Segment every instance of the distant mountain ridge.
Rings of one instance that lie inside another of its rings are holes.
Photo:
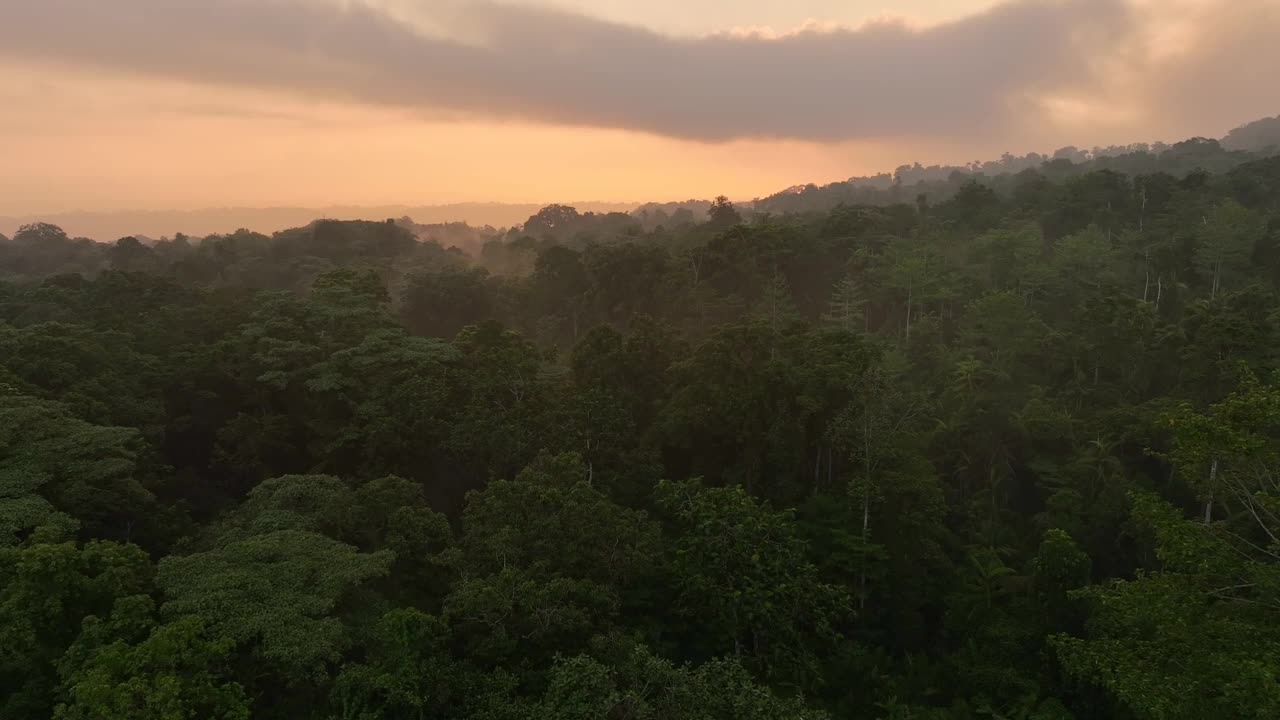
[[[978,180],[999,188],[1013,184],[1013,176],[1030,170],[1061,178],[1096,170],[1114,170],[1132,175],[1165,172],[1180,176],[1197,169],[1221,173],[1255,158],[1280,154],[1280,115],[1254,121],[1236,128],[1220,139],[1194,138],[1173,144],[1158,142],[1083,149],[1068,145],[1050,154],[1003,155],[1000,159],[959,165],[902,164],[896,170],[823,185],[796,185],[762,198],[736,201],[742,209],[755,214],[822,211],[840,204],[883,205],[926,198],[933,202],[945,200],[967,181]],[[163,237],[179,233],[196,237],[232,232],[243,227],[264,234],[304,226],[318,219],[353,220],[396,220],[406,225],[433,226],[463,225],[479,230],[519,227],[552,203],[465,202],[452,204],[257,208],[235,207],[172,211],[151,210],[79,211],[23,216],[0,216],[0,234],[12,235],[22,224],[45,222],[60,226],[68,235],[108,242],[124,236]],[[648,229],[669,222],[703,221],[712,202],[706,198],[676,202],[580,202],[556,204],[587,214],[630,213]],[[462,236],[464,245],[475,244],[464,227],[434,228],[433,232]]]
[[[977,180],[993,186],[1008,185],[1015,175],[1030,170],[1060,179],[1095,170],[1112,170],[1131,175],[1166,173],[1181,176],[1198,169],[1216,173],[1225,172],[1250,160],[1280,153],[1280,116],[1261,119],[1236,128],[1220,140],[1198,137],[1171,144],[1163,142],[1141,143],[1084,149],[1066,145],[1050,154],[1033,152],[1018,157],[1007,152],[998,160],[957,165],[939,165],[903,164],[890,173],[854,177],[822,186],[811,184],[794,186],[752,202],[753,211],[772,213],[801,212],[828,209],[842,203],[874,205],[913,201],[922,194],[932,201],[944,200],[965,182]]]

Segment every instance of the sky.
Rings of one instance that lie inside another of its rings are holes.
[[[0,0],[0,215],[131,209],[577,201],[667,201],[724,194],[744,201],[799,183],[823,183],[888,170],[906,162],[956,163],[1061,147],[1220,136],[1239,124],[1280,112],[1279,0],[673,0],[211,0]]]

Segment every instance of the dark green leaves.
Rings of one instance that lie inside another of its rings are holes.
[[[166,619],[192,614],[204,619],[215,636],[232,638],[238,645],[248,645],[262,661],[286,677],[299,680],[323,669],[325,663],[338,660],[349,641],[342,623],[334,615],[347,593],[362,583],[386,573],[393,558],[388,552],[361,555],[355,548],[317,534],[299,530],[279,530],[228,543],[216,549],[187,556],[166,558],[159,567],[158,582],[168,598],[162,608]]]

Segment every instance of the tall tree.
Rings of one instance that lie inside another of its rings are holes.
[[[1248,270],[1256,245],[1262,234],[1262,225],[1254,214],[1233,200],[1227,200],[1213,208],[1210,214],[1202,219],[1203,227],[1194,257],[1197,269],[1207,278],[1210,298],[1216,298],[1225,286],[1239,281],[1239,277]]]

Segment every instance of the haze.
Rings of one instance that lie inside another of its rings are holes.
[[[514,202],[671,200],[717,193],[751,199],[799,182],[824,182],[887,169],[907,161],[958,162],[1054,147],[1213,136],[1280,108],[1280,86],[1269,78],[1279,62],[1280,5],[1270,0],[1083,0],[991,2],[968,0],[749,2],[544,0],[516,5],[480,1],[340,0],[11,0],[0,5],[0,215],[22,216],[71,210],[178,209],[230,206],[422,205],[476,201]]]

